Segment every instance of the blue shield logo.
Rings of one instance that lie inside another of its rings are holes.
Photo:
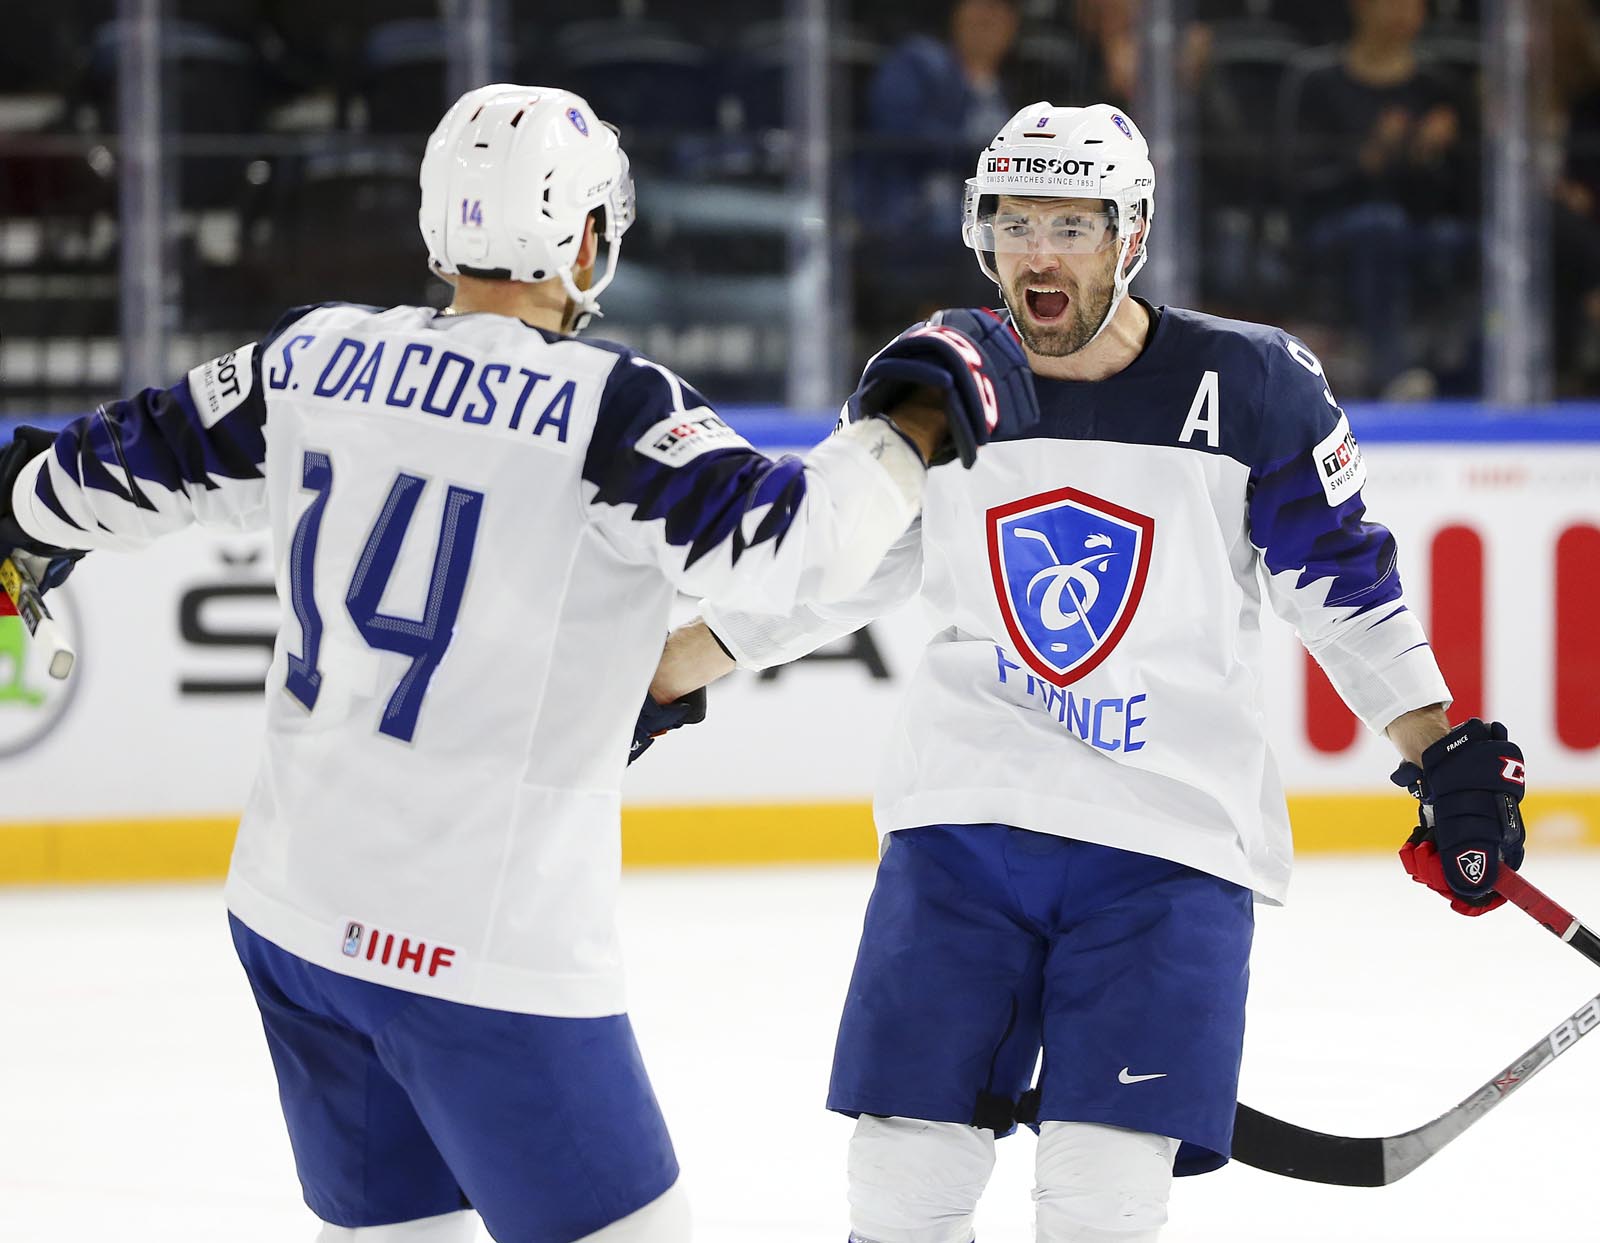
[[[1047,682],[1061,688],[1085,676],[1110,654],[1133,619],[1145,586],[1154,534],[1154,520],[1076,489],[1066,488],[1025,498],[987,511],[988,545],[996,597],[1008,631],[1027,665]]]

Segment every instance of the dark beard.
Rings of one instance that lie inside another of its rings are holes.
[[[1067,321],[1045,329],[1027,317],[1026,290],[1028,282],[1025,278],[1004,298],[1016,328],[1025,345],[1035,354],[1042,357],[1066,357],[1084,348],[1099,330],[1108,315],[1114,291],[1109,283],[1099,284],[1094,294],[1086,301],[1077,297],[1072,298]]]

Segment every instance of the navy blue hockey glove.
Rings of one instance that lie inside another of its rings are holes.
[[[1519,805],[1525,790],[1524,756],[1503,725],[1472,718],[1423,751],[1421,769],[1409,762],[1402,763],[1390,779],[1411,791],[1420,802],[1420,823],[1400,852],[1403,865],[1414,880],[1448,897],[1457,913],[1473,916],[1498,908],[1505,900],[1493,891],[1501,864],[1516,870],[1523,863],[1525,835]]]
[[[60,584],[71,572],[77,561],[86,554],[82,551],[63,549],[34,539],[23,530],[14,518],[12,494],[18,477],[25,466],[36,457],[52,448],[56,433],[26,426],[18,426],[11,441],[0,454],[0,560],[20,551],[38,559],[26,563],[36,579],[41,593]]]
[[[628,759],[630,765],[651,746],[655,739],[672,730],[683,726],[701,723],[705,718],[707,710],[707,691],[703,687],[665,704],[658,703],[647,691],[635,728]]]
[[[958,458],[967,469],[975,463],[978,448],[998,433],[1017,434],[1037,424],[1040,414],[1032,374],[1021,346],[1010,326],[989,310],[968,308],[944,310],[895,339],[869,362],[850,403],[857,419],[890,411],[918,387],[936,388],[942,395],[948,423],[950,451],[937,456],[931,466]]]

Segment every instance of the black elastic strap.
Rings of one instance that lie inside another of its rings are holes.
[[[971,1126],[978,1128],[991,1129],[998,1135],[1010,1131],[1016,1123],[1016,1104],[1011,1098],[994,1094],[987,1091],[980,1091],[977,1096]]]
[[[707,631],[716,643],[719,648],[728,658],[738,664],[737,659],[707,622],[706,627]]]
[[[1010,1131],[1017,1122],[1016,1102],[1008,1096],[999,1095],[993,1091],[994,1081],[999,1055],[1015,1029],[1018,1017],[1018,1002],[1013,994],[1007,1025],[992,1055],[987,1080],[984,1088],[977,1093],[971,1126],[993,1130],[997,1136]]]

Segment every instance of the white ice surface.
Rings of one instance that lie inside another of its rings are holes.
[[[207,886],[0,892],[0,1243],[309,1243],[317,1229],[299,1196],[255,1013],[231,951],[218,890]],[[832,1037],[871,876],[867,867],[630,873],[623,913],[638,1034],[679,1149],[702,1243],[842,1243],[846,1233],[841,1160],[851,1123],[822,1111]],[[1258,1108],[1317,1128],[1362,1135],[1411,1128],[1454,1104],[1600,989],[1600,972],[1513,909],[1468,922],[1407,881],[1391,859],[1320,859],[1302,863],[1290,908],[1261,912],[1242,1096]],[[1592,1206],[1595,1115],[1600,1104],[1600,1035],[1574,1050],[1409,1179],[1386,1189],[1319,1188],[1236,1167],[1178,1184],[1165,1243],[1532,1243],[1600,1238]],[[1007,1139],[978,1223],[982,1243],[1031,1240],[1031,1136]],[[1600,858],[1544,854],[1530,861],[1530,879],[1600,924]]]

